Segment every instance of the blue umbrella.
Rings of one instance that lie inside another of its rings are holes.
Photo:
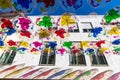
[[[89,48],[85,50],[85,53],[92,54],[94,54],[94,49],[90,48]]]
[[[57,45],[56,42],[48,42],[48,45],[49,47],[54,49]]]
[[[113,41],[112,44],[117,45],[119,45],[120,43],[120,39],[117,39]]]
[[[98,35],[99,34],[100,34],[103,29],[101,27],[97,27],[93,29],[92,28],[91,33],[93,33],[93,37],[95,37],[95,39]]]

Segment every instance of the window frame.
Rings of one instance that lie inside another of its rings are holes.
[[[84,33],[88,33],[91,32],[91,31],[93,28],[92,22],[81,22],[81,24],[90,24],[91,28],[87,29],[86,28],[82,27],[82,32]],[[85,28],[87,30],[87,32],[84,31]]]
[[[41,53],[39,60],[39,66],[55,66],[55,61],[56,63],[55,59],[56,61],[56,51],[54,49],[54,64],[49,64],[48,62],[50,61],[46,61],[46,63],[44,64],[40,64],[42,63],[41,56],[44,56],[43,55],[43,53]],[[49,42],[54,42],[58,43],[55,41],[44,41],[44,45],[45,44]],[[46,60],[50,59],[50,55],[48,59],[48,54]],[[43,57],[42,57],[42,58],[43,58]]]
[[[82,54],[80,53],[79,55],[83,55],[82,59],[84,59],[84,64],[78,63],[80,62],[76,60],[76,64],[73,64],[71,63],[72,59],[71,61],[72,56],[71,58],[72,53],[69,54],[69,66],[87,66],[87,64],[84,52],[83,50]],[[81,43],[81,41],[71,41],[74,43]],[[82,49],[83,49],[83,48],[82,47]],[[71,51],[70,50],[70,52],[71,52]],[[73,52],[73,54],[74,54],[74,53]],[[77,57],[78,57],[78,56],[77,55]]]

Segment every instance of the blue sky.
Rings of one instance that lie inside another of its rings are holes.
[[[65,12],[69,12],[79,15],[89,15],[89,14],[94,12],[100,15],[104,15],[107,11],[117,6],[120,6],[120,0],[111,0],[110,2],[106,3],[105,4],[105,0],[102,0],[102,1],[98,7],[92,7],[90,4],[90,0],[82,0],[82,3],[83,3],[81,7],[78,9],[77,10],[73,9],[73,7],[68,8],[64,7],[62,3],[61,2],[66,0],[55,0],[56,2],[55,6],[51,8],[50,9],[46,14],[51,15],[60,15],[64,13]],[[25,12],[29,15],[38,15],[45,14],[40,11],[40,6],[41,6],[45,5],[43,3],[39,4],[35,4],[35,1],[37,0],[31,0],[34,2],[30,4],[30,8],[32,8],[32,11],[29,13]],[[2,10],[0,7],[0,12],[6,12],[12,10],[10,9]],[[22,7],[19,6],[18,8],[22,9]],[[26,10],[24,7],[23,10],[25,10],[26,12]],[[16,1],[18,0],[14,0],[12,1]],[[81,1],[81,0],[77,0],[80,1]]]

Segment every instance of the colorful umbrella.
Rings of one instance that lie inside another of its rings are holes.
[[[13,5],[14,9],[18,11],[23,10],[27,13],[31,12],[34,6],[33,5],[33,1],[31,0],[23,0],[25,1],[19,0],[13,0]]]
[[[31,20],[30,19],[26,17],[27,18],[23,17],[19,17],[18,19],[20,26],[21,30],[24,30],[22,31],[27,30],[30,28]]]
[[[48,30],[42,29],[41,29],[38,34],[39,36],[39,38],[46,38],[50,36],[50,34]]]
[[[57,46],[56,42],[48,42],[48,46],[53,49]]]
[[[91,33],[94,38],[98,37],[99,33],[100,35],[103,30],[103,28],[101,27],[95,27],[97,28],[93,28],[91,31]]]
[[[62,47],[58,49],[58,53],[59,51],[62,56],[65,52],[67,50],[65,49]]]
[[[87,41],[82,41],[80,44],[83,46],[81,47],[86,47],[86,48],[90,47],[89,42]]]
[[[107,5],[108,2],[111,2],[111,0],[87,0],[88,3],[94,8],[102,7],[106,5]]]
[[[65,29],[61,28],[60,29],[55,31],[55,34],[61,38],[65,38],[64,34],[66,33]]]
[[[37,48],[42,46],[43,44],[42,43],[38,41],[33,41],[35,42],[31,43],[35,45],[33,46]]]
[[[12,8],[12,1],[10,0],[1,0],[0,3],[0,7],[4,10],[8,8]],[[4,4],[3,5],[3,3],[4,3]]]
[[[70,41],[66,42],[65,43],[64,41],[63,46],[69,49],[72,47],[73,43]]]
[[[59,5],[58,4],[58,0],[48,0],[50,1],[46,0],[35,0],[37,4],[36,4],[39,8],[37,9],[41,11],[39,12],[42,12],[44,14],[48,14],[49,13],[50,14],[56,11],[56,10]]]
[[[60,3],[60,4],[64,10],[70,11],[72,11],[70,10],[75,11],[81,8],[83,4],[83,1],[81,0],[63,0],[59,1]]]
[[[116,7],[110,10],[104,15],[103,20],[103,21],[105,24],[109,24],[113,22],[120,22],[116,19],[120,18],[120,14],[119,11],[120,7]]]
[[[20,36],[27,37],[27,38],[31,38],[31,34],[32,36],[31,32],[27,31],[21,31],[20,34]]]
[[[105,40],[101,40],[96,42],[96,46],[99,48],[101,48],[101,45],[104,44],[105,44]]]
[[[114,27],[108,31],[108,34],[113,35],[119,35],[120,33],[120,31],[118,27],[116,27],[118,26]]]
[[[48,16],[44,16],[41,21],[38,22],[38,26],[43,26],[49,28],[51,28],[53,25],[50,17]]]
[[[117,39],[113,41],[112,44],[117,45],[119,45],[120,43],[120,39]]]
[[[15,30],[12,22],[13,21],[11,21],[8,19],[1,19],[1,26],[2,32],[8,34],[6,35],[11,35],[17,31]]]
[[[94,54],[95,52],[96,51],[92,48],[87,48],[85,51],[86,54]]]
[[[63,14],[61,18],[61,26],[67,26],[67,27],[71,24],[75,24],[75,19],[72,19],[72,18],[71,14],[65,13],[67,14]]]

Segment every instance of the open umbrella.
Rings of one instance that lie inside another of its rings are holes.
[[[67,41],[69,42],[65,42],[64,41],[63,46],[69,49],[71,49],[73,44],[71,41]]]
[[[76,31],[77,33],[79,30],[78,25],[77,20],[78,22],[76,15],[71,13],[64,13],[59,19],[58,17],[57,24],[58,28],[63,28],[67,31],[72,32]]]
[[[47,16],[43,16],[42,18],[38,18],[40,19],[36,21],[38,22],[36,22],[38,26],[44,29],[52,28],[53,26],[53,22],[54,22],[53,18],[50,18],[52,17],[45,15]]]
[[[105,6],[108,2],[111,2],[111,0],[87,0],[87,1],[93,8],[97,8]]]
[[[54,12],[55,12],[59,5],[58,4],[58,0],[48,0],[50,1],[46,0],[35,0],[37,4],[35,5],[38,7],[37,10],[44,14],[50,14]]]
[[[120,43],[120,39],[117,39],[113,41],[112,44],[117,45],[119,45]]]
[[[26,13],[30,13],[33,9],[35,7],[33,3],[34,3],[33,0],[22,0],[24,1],[20,0],[12,0],[13,4],[12,6],[13,6],[15,10],[20,11],[22,10],[26,12]]]
[[[118,18],[120,18],[120,7],[118,6],[108,11],[104,16],[102,20],[103,24],[107,24],[105,25],[109,24],[113,24],[113,25],[117,24],[118,26],[119,22]]]
[[[59,0],[59,2],[63,9],[67,11],[76,11],[82,7],[83,3],[83,1],[81,0]]]

